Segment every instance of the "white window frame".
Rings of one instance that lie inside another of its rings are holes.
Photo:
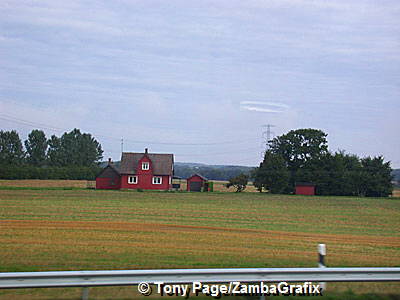
[[[142,170],[149,170],[150,169],[149,162],[142,162]]]
[[[138,176],[128,176],[128,184],[137,184],[138,182]]]
[[[162,184],[162,177],[158,176],[154,176],[152,179],[152,183],[155,184],[160,184],[158,185]],[[158,179],[160,180],[157,180]],[[157,182],[158,181],[160,182]]]

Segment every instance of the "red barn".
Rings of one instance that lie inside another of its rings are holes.
[[[295,194],[300,195],[315,195],[315,185],[311,183],[296,183],[295,188]]]
[[[173,154],[162,154],[148,153],[147,147],[144,153],[122,153],[120,168],[116,168],[110,161],[108,165],[96,178],[96,188],[101,189],[141,189],[164,190],[168,190],[172,188],[173,165]]]
[[[199,174],[195,174],[188,178],[187,179],[187,191],[195,191],[200,192],[202,189],[204,185],[208,180],[208,179]]]

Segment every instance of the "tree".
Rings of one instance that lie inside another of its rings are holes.
[[[29,138],[25,141],[25,145],[27,156],[27,162],[32,165],[37,166],[43,166],[46,161],[46,152],[48,145],[48,143],[44,132],[40,130],[32,130],[28,137]]]
[[[361,160],[362,168],[362,175],[361,194],[370,197],[386,197],[392,193],[393,187],[391,182],[393,178],[391,172],[392,174],[392,169],[389,162],[385,163],[382,155],[377,157],[367,157]]]
[[[51,166],[65,166],[66,164],[63,158],[64,158],[64,154],[62,150],[60,137],[59,139],[56,135],[52,135],[50,139],[48,141],[48,148],[47,157],[48,161]]]
[[[359,190],[361,174],[361,164],[359,158],[354,155],[345,154],[344,151],[340,151],[333,154],[327,153],[317,159],[307,162],[305,166],[299,169],[296,173],[295,180],[298,182],[313,182],[316,186],[316,194],[321,195],[343,195],[354,196],[359,195]]]
[[[84,133],[82,134],[79,129],[75,129],[68,133],[64,133],[60,139],[53,135],[49,141],[49,149],[48,154],[50,163],[55,166],[91,166],[96,165],[97,162],[102,159],[103,150],[99,142],[92,137],[91,134]]]
[[[261,162],[259,168],[256,169],[254,176],[254,186],[261,192],[263,188],[267,190],[271,193],[283,193],[288,190],[289,184],[289,179],[290,175],[284,160],[280,155],[272,153],[271,151],[266,151],[263,162]]]
[[[0,130],[0,164],[9,165],[21,165],[24,161],[24,153],[22,143],[17,132],[15,130],[9,131],[4,131]]]
[[[79,129],[75,129],[68,133],[64,133],[61,139],[61,145],[64,156],[67,165],[85,166],[89,166],[93,165],[101,159],[103,151],[100,144],[89,134],[86,133],[82,134]]]
[[[272,153],[281,156],[285,162],[290,173],[290,178],[289,182],[291,191],[293,189],[296,178],[296,174],[300,169],[305,167],[310,161],[319,159],[328,153],[327,136],[323,131],[309,128],[310,129],[303,129],[291,130],[286,134],[279,136],[268,142],[269,150]]]
[[[227,188],[233,186],[236,188],[236,192],[242,192],[246,187],[248,182],[249,176],[242,173],[235,177],[229,179],[229,181],[226,185]]]
[[[268,142],[270,151],[274,154],[278,154],[287,162],[288,166],[291,171],[296,171],[308,161],[313,159],[317,159],[328,152],[327,135],[323,131],[315,129],[299,129],[297,130],[292,130],[286,134],[279,136]]]

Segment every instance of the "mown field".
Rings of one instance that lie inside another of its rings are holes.
[[[47,188],[95,188],[95,181],[77,180],[0,180],[0,187],[24,187]],[[214,191],[225,192],[235,192],[235,187],[226,188],[225,183],[226,185],[227,181],[213,181],[214,185]],[[174,180],[174,183],[178,183],[181,185],[180,190],[185,191],[187,187],[186,180],[182,179],[183,180]],[[246,188],[246,192],[258,192],[255,187],[250,183]]]
[[[80,189],[23,189],[3,187],[0,191],[0,272],[64,270],[142,269],[153,268],[276,267],[315,267],[317,260],[317,243],[327,243],[327,265],[332,267],[369,266],[400,266],[400,198],[373,198],[284,196],[253,193],[187,193],[119,191],[107,191]],[[0,291],[0,299],[80,299],[80,289],[71,288],[67,289],[28,289]],[[328,285],[328,291],[332,294],[344,292],[350,289],[355,293],[378,293],[384,295],[400,295],[400,283],[357,283],[351,284],[333,283]],[[91,288],[90,299],[132,299],[138,296],[135,287]]]

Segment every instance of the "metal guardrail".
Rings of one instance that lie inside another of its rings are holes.
[[[152,283],[156,282],[173,283],[187,283],[198,282],[221,283],[238,281],[243,282],[301,282],[314,281],[337,282],[364,281],[400,281],[400,268],[240,268],[234,269],[179,269],[157,270],[132,270],[110,271],[71,271],[49,272],[34,272],[0,273],[0,288],[40,288],[63,287],[85,287],[108,286],[136,285],[142,282]]]

